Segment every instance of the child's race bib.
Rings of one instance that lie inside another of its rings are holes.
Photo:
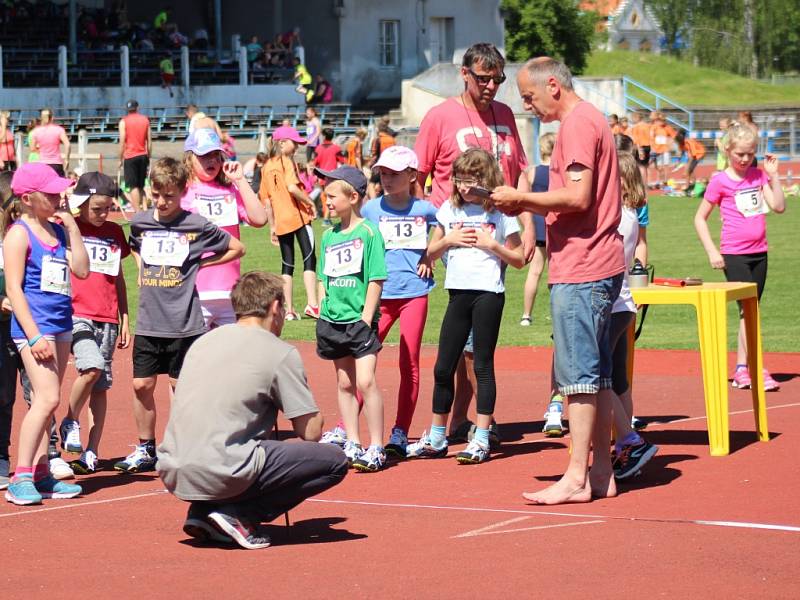
[[[327,247],[325,253],[325,262],[324,275],[331,277],[337,277],[359,273],[362,267],[364,245],[362,239],[355,239],[338,243]]]
[[[42,260],[40,287],[41,291],[56,293],[68,296],[71,296],[71,289],[68,262],[63,258],[57,257],[50,255],[43,255]]]
[[[89,257],[90,265],[90,271],[113,276],[119,275],[121,256],[121,248],[112,240],[103,239],[95,237],[85,237],[83,240]]]
[[[226,195],[214,196],[195,195],[195,206],[199,214],[207,219],[218,227],[238,225],[239,219],[236,200],[233,194],[224,194]]]
[[[186,235],[173,231],[147,231],[143,233],[140,256],[149,265],[170,266],[181,267],[189,254],[189,242]]]
[[[742,215],[746,217],[752,217],[758,215],[769,213],[769,208],[764,199],[761,187],[753,187],[736,191],[734,198],[737,208]]]
[[[656,135],[655,138],[655,144],[660,146],[667,145],[668,143],[668,137],[664,135]]]
[[[381,216],[379,220],[379,229],[383,237],[386,249],[405,249],[424,250],[427,246],[427,226],[426,219],[421,216]]]

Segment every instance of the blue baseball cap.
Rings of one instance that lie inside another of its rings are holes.
[[[208,128],[196,129],[185,139],[184,150],[193,152],[195,155],[202,156],[214,151],[221,151],[225,153],[220,137],[214,129]]]
[[[325,171],[318,168],[314,168],[314,173],[319,177],[330,180],[341,180],[346,182],[352,186],[359,194],[362,198],[366,194],[367,188],[367,180],[363,172],[355,167],[347,165],[343,165],[332,171]]]

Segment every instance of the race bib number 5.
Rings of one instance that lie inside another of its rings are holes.
[[[41,291],[56,293],[68,296],[71,296],[71,290],[69,272],[69,267],[66,260],[62,258],[49,255],[44,255],[42,261],[40,287]]]
[[[218,227],[238,225],[239,221],[236,201],[234,196],[230,194],[216,196],[207,196],[197,195],[195,198],[195,206],[199,214],[207,219]]]
[[[362,239],[355,239],[331,245],[326,248],[325,255],[325,262],[324,275],[331,277],[337,277],[356,274],[360,272],[362,267],[363,255],[364,248]]]
[[[149,265],[170,266],[181,267],[189,254],[189,242],[186,235],[173,231],[148,231],[143,234],[141,248],[141,257]]]
[[[424,250],[427,245],[427,226],[425,218],[421,216],[414,217],[408,216],[402,216],[398,217],[390,216],[381,216],[379,222],[379,228],[384,240],[386,249],[407,249]]]
[[[97,237],[85,237],[84,242],[90,261],[90,271],[113,276],[117,276],[119,273],[121,257],[121,248],[112,240],[96,238]]]
[[[751,217],[769,212],[769,208],[764,200],[762,191],[760,187],[754,187],[752,188],[738,190],[735,194],[735,201],[737,208],[742,215],[746,217]]]

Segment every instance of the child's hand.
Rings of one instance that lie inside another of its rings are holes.
[[[53,360],[54,356],[54,353],[50,343],[45,337],[40,337],[30,348],[32,356],[39,362],[47,362]]]
[[[240,162],[236,161],[227,161],[223,163],[222,168],[224,173],[232,182],[237,183],[244,179],[244,174],[242,166]]]
[[[713,252],[708,252],[708,257],[712,268],[718,270],[724,269],[725,267],[724,259],[718,251],[714,250]]]
[[[0,302],[0,312],[7,314],[9,314],[12,312],[12,308],[11,304],[9,300],[5,295]]]
[[[433,262],[430,258],[426,252],[421,258],[418,264],[417,271],[418,276],[423,279],[430,279],[433,275]]]
[[[446,239],[449,246],[466,247],[470,247],[474,246],[477,238],[475,228],[469,228],[467,229],[460,228],[456,229],[453,229],[447,234]]]
[[[494,237],[493,230],[491,231],[485,228],[481,228],[476,231],[476,239],[475,246],[483,250],[492,251],[497,243]]]
[[[773,154],[767,153],[764,159],[763,164],[764,172],[771,177],[778,174],[778,166],[779,162],[777,157]]]
[[[270,233],[270,241],[275,247],[279,246],[279,242],[278,237],[274,230],[273,229]]]
[[[127,323],[123,325],[121,324],[119,328],[118,343],[117,347],[120,349],[124,349],[130,346],[130,331]]]

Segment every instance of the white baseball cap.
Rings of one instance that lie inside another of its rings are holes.
[[[418,169],[419,165],[418,158],[414,151],[406,147],[398,145],[394,145],[381,152],[379,159],[374,166],[379,167],[385,167],[393,171],[401,172],[409,168]]]

